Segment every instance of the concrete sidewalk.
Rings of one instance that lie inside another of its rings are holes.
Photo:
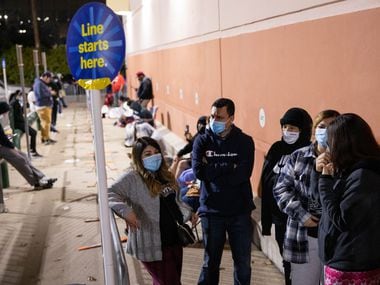
[[[9,165],[10,187],[4,190],[5,203],[8,212],[0,215],[0,284],[23,284],[27,285],[40,284],[48,285],[73,284],[104,284],[102,257],[101,248],[97,248],[79,251],[78,247],[93,245],[100,242],[100,233],[96,195],[96,180],[93,143],[91,128],[91,118],[84,101],[69,102],[69,106],[58,119],[58,128],[60,132],[55,138],[59,142],[53,145],[38,145],[38,151],[45,157],[32,160],[33,164],[48,176],[59,178],[54,188],[40,191],[31,191],[32,187]],[[128,149],[123,146],[124,130],[113,126],[114,119],[103,119],[108,186],[129,166]],[[252,251],[253,261],[252,284],[283,284],[282,275],[277,269],[258,249]],[[203,249],[199,246],[184,249],[183,284],[196,284],[202,261]],[[128,257],[131,284],[151,284],[150,278],[139,263]],[[226,248],[223,258],[220,284],[232,284],[232,261],[230,253]],[[23,150],[25,150],[25,143],[23,138]]]

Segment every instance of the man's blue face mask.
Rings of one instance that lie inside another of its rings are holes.
[[[216,121],[215,119],[211,119],[210,122],[210,128],[212,131],[214,133],[218,135],[224,131],[226,127],[226,122]]]
[[[315,130],[315,136],[316,140],[320,146],[324,147],[322,148],[327,148],[327,129],[325,128],[318,128],[318,126]]]
[[[159,153],[147,157],[143,159],[143,165],[146,170],[153,172],[157,171],[160,167],[162,162],[162,157],[161,153]]]

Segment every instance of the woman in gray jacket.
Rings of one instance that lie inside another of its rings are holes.
[[[127,253],[141,261],[152,277],[154,285],[167,284],[180,284],[182,265],[183,250],[178,238],[176,224],[174,218],[180,222],[188,220],[191,214],[191,209],[179,201],[178,186],[173,175],[169,170],[163,158],[159,144],[153,138],[143,137],[136,140],[132,150],[132,167],[124,174],[108,189],[110,206],[116,214],[125,219],[128,229]]]

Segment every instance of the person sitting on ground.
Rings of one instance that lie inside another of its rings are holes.
[[[154,121],[152,113],[145,108],[142,107],[138,101],[131,100],[127,97],[123,97],[127,99],[122,104],[124,113],[120,116],[119,120],[114,124],[121,127],[125,127],[130,123],[136,121],[149,123],[152,127],[155,127]]]
[[[11,110],[13,114],[13,125],[12,127],[21,131],[25,134],[25,120],[23,112],[23,108],[20,102],[20,96],[23,96],[22,95],[19,89],[17,91],[11,94],[9,99],[10,105]],[[31,155],[34,157],[41,157],[43,156],[39,154],[36,149],[36,143],[37,131],[33,128],[30,126],[28,126],[28,130],[30,138],[30,147]]]
[[[138,138],[143,137],[151,137],[156,129],[153,127],[148,123],[142,120],[136,120],[126,125],[126,135],[124,145],[127,147],[131,147]]]
[[[54,184],[57,180],[57,178],[47,178],[42,172],[32,165],[28,158],[26,154],[17,149],[13,144],[8,138],[4,131],[3,127],[0,123],[0,157],[2,158],[12,165],[27,181],[30,185],[34,186],[34,190],[39,190],[52,188]],[[4,102],[0,102],[0,116],[7,115],[10,109],[8,103]]]
[[[106,95],[104,101],[104,105],[105,105],[110,108],[111,107],[112,107],[114,99],[112,91],[112,86],[110,83],[106,88]]]
[[[118,120],[124,116],[127,112],[129,111],[125,109],[125,107],[124,103],[128,101],[128,98],[125,96],[120,96],[118,99],[117,106],[108,108],[108,117],[112,119],[118,119]]]
[[[196,179],[196,178],[192,169],[193,168],[189,168],[182,172],[182,174],[178,177],[177,181],[180,187],[180,196],[182,201],[187,204],[191,207],[194,213],[197,213],[200,204],[199,200],[200,192],[200,180]]]
[[[197,132],[193,137],[187,128],[185,132],[185,137],[187,141],[187,143],[182,149],[178,151],[176,155],[173,159],[173,162],[170,168],[170,170],[175,176],[178,179],[182,172],[187,169],[191,167],[191,158],[187,159],[182,159],[183,156],[192,152],[193,147],[193,143],[198,135],[200,134],[204,134],[205,132],[206,127],[208,119],[207,116],[200,116],[197,122],[196,129],[197,127]]]

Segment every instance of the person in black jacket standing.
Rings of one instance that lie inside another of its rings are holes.
[[[329,126],[327,131],[328,143],[330,153],[321,154],[317,159],[316,164],[317,169],[322,167],[322,174],[319,179],[319,189],[322,206],[322,214],[318,239],[320,257],[325,266],[325,285],[338,284],[380,284],[380,151],[380,147],[374,136],[370,126],[358,115],[350,113],[337,117]]]
[[[252,226],[251,213],[255,208],[250,180],[253,168],[255,149],[253,139],[233,124],[235,109],[233,101],[226,98],[219,98],[212,105],[209,127],[204,134],[197,136],[193,146],[192,159],[192,168],[197,178],[201,180],[200,206],[198,212],[201,219],[205,252],[203,265],[199,279],[198,284],[219,284],[219,269],[227,232],[234,262],[234,284],[250,285],[251,273],[251,262]]]
[[[53,187],[53,184],[58,180],[55,178],[48,178],[39,170],[32,165],[28,158],[26,154],[15,148],[12,142],[8,138],[4,132],[3,126],[0,123],[0,157],[2,158],[12,165],[27,181],[30,185],[34,186],[34,190],[39,190],[51,188]],[[0,115],[2,116],[7,114],[10,109],[9,105],[5,102],[0,102]]]
[[[21,96],[21,92],[19,90],[14,93],[10,95],[9,102],[10,107],[12,112],[13,112],[14,129],[18,129],[25,133],[25,120],[23,112],[23,108],[20,102],[19,96]],[[31,155],[34,157],[41,157],[43,156],[39,154],[36,149],[36,143],[37,131],[33,128],[30,126],[28,126],[28,130],[30,137],[30,147]]]
[[[149,101],[153,99],[153,88],[151,79],[145,75],[142,71],[140,71],[136,73],[137,78],[140,83],[140,85],[138,89],[136,89],[137,93],[138,100],[142,107],[147,108]]]
[[[278,175],[288,159],[291,153],[297,149],[306,146],[310,144],[312,128],[312,119],[305,109],[297,108],[291,108],[285,112],[280,121],[282,133],[282,137],[280,141],[275,142],[270,148],[265,158],[261,178],[262,204],[261,210],[262,234],[270,236],[272,224],[275,224],[275,238],[278,244],[282,256],[284,238],[286,229],[287,215],[279,210],[273,195],[273,189],[277,179]],[[286,285],[291,285],[290,274],[290,262],[283,261]]]

